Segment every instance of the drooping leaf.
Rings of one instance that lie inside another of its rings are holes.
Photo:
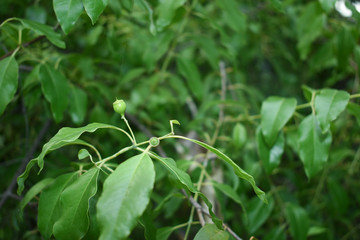
[[[68,34],[73,27],[80,16],[83,10],[82,0],[53,0],[53,7],[57,18],[59,23],[65,34]]]
[[[86,233],[89,227],[89,218],[88,214],[89,206],[89,199],[94,196],[97,190],[97,179],[99,172],[99,168],[92,168],[82,175],[74,182],[69,186],[65,188],[60,197],[61,209],[61,215],[58,221],[56,221],[53,228],[53,232],[55,237],[60,240],[75,239],[81,239]]]
[[[272,198],[270,196],[269,200],[269,204],[265,204],[257,198],[252,198],[248,203],[246,208],[247,210],[247,216],[248,218],[247,227],[250,234],[254,234],[265,222],[269,217],[274,207],[274,202]]]
[[[76,179],[79,174],[77,172],[64,174],[56,178],[52,185],[48,188],[43,191],[40,196],[38,208],[38,228],[41,234],[45,239],[49,239],[53,233],[53,226],[59,218],[61,214],[60,204],[59,203],[60,197],[64,189]]]
[[[199,145],[212,152],[217,155],[220,159],[229,164],[232,168],[237,176],[249,182],[252,186],[255,192],[260,199],[266,203],[267,202],[265,194],[261,189],[257,187],[254,178],[249,174],[241,168],[226,155],[220,151],[213,147],[207,144],[197,140],[188,138],[182,136],[176,135],[172,136],[174,138],[178,138],[190,141]]]
[[[92,22],[92,24],[96,24],[95,23],[107,5],[109,0],[82,0],[85,10]]]
[[[259,155],[265,169],[268,174],[271,174],[273,170],[279,166],[284,149],[285,144],[284,137],[283,133],[280,133],[277,138],[275,144],[271,147],[269,147],[265,141],[262,133],[261,132],[260,128],[258,128],[256,132],[256,138],[258,150]]]
[[[306,174],[309,179],[316,175],[323,167],[326,164],[332,139],[331,132],[322,133],[317,119],[314,115],[310,115],[301,122],[298,130],[299,152],[300,158],[304,165]]]
[[[323,133],[329,130],[330,126],[330,122],[336,119],[345,109],[348,103],[350,96],[347,92],[341,90],[327,89],[322,89],[320,93],[316,95],[315,100],[315,106],[316,116],[320,124]]]
[[[98,201],[97,206],[97,218],[100,225],[101,232],[100,237],[101,240],[122,239],[126,238],[131,232],[136,223],[136,221],[141,215],[145,209],[149,201],[150,195],[154,184],[155,176],[154,166],[152,161],[147,153],[142,153],[131,158],[120,164],[113,173],[111,173],[104,183],[103,192]]]
[[[180,73],[186,80],[187,83],[190,89],[197,99],[202,99],[204,94],[204,89],[203,84],[201,80],[201,76],[199,71],[194,61],[190,59],[183,57],[178,57],[177,60],[177,66]]]
[[[20,204],[20,211],[22,212],[25,206],[38,194],[46,187],[51,184],[54,180],[55,179],[50,178],[47,178],[43,179],[38,182],[32,187],[29,190],[21,201]]]
[[[71,102],[69,111],[72,121],[76,124],[81,124],[84,120],[86,114],[87,106],[87,96],[85,92],[81,89],[77,87],[73,86],[71,88]]]
[[[40,79],[42,87],[42,91],[45,97],[50,104],[54,119],[59,123],[63,118],[64,111],[66,110],[68,103],[69,86],[68,85],[67,80],[59,71],[55,70],[52,66],[48,64],[43,64],[40,69]]]
[[[234,145],[239,149],[241,149],[245,144],[247,140],[247,133],[245,128],[241,123],[237,123],[234,128],[233,131],[232,137]]]
[[[197,190],[193,184],[189,175],[184,171],[178,168],[174,160],[170,158],[165,158],[158,156],[154,153],[150,153],[150,156],[160,161],[161,164],[178,180],[180,185],[187,190],[193,193],[194,193],[198,194],[208,207],[210,215],[211,215],[213,221],[219,229],[222,229],[222,221],[213,213],[212,209],[212,205],[205,195]]]
[[[206,224],[206,225],[202,227],[196,235],[194,239],[195,240],[225,240],[229,239],[229,234],[223,230],[218,229],[215,224]]]
[[[10,102],[14,96],[16,92],[18,84],[18,68],[19,68],[14,56],[10,56],[0,61],[0,115],[3,113],[6,107]]]
[[[347,106],[347,111],[348,109],[349,113],[356,117],[356,119],[359,126],[360,124],[360,105],[350,102],[349,102]]]
[[[61,36],[60,34],[55,32],[51,27],[44,24],[26,19],[14,18],[15,19],[22,23],[22,24],[24,27],[33,31],[40,35],[44,35],[48,40],[56,46],[60,48],[65,48],[65,43],[61,40]]]
[[[307,238],[307,234],[309,227],[309,220],[306,212],[304,209],[297,205],[292,204],[288,204],[286,207],[285,211],[287,222],[289,223],[290,227],[290,232],[294,240],[306,240]]]
[[[294,113],[297,103],[296,99],[292,98],[284,98],[273,96],[266,99],[263,103],[261,109],[261,128],[264,139],[270,148],[274,145],[280,131],[285,125]]]
[[[156,10],[157,14],[156,26],[158,31],[162,31],[165,27],[169,25],[173,19],[178,8],[185,4],[186,0],[160,0]]]

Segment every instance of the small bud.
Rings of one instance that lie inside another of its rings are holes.
[[[126,108],[126,104],[122,99],[120,100],[117,99],[113,104],[113,107],[115,112],[120,114],[123,118]]]

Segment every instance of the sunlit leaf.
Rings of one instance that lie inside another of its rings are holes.
[[[265,142],[266,142],[270,148],[274,145],[280,131],[290,119],[294,113],[297,103],[296,99],[292,98],[284,98],[272,96],[266,99],[263,103],[261,109],[261,128]]]
[[[323,133],[329,130],[330,126],[330,122],[336,119],[345,109],[348,103],[350,96],[347,92],[341,90],[327,89],[322,89],[320,93],[316,95],[315,100],[315,106],[316,116],[319,121],[321,129],[322,129]]]
[[[102,194],[99,199],[97,205],[97,218],[100,225],[101,233],[99,239],[104,240],[119,239],[123,239],[128,236],[135,225],[137,220],[141,215],[149,202],[150,194],[154,185],[155,175],[154,167],[152,161],[147,153],[142,153],[131,158],[120,164],[112,174],[105,180]]]
[[[90,18],[92,22],[92,24],[96,24],[95,23],[105,8],[108,4],[108,0],[82,0],[85,10],[87,14]]]

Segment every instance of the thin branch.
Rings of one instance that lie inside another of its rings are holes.
[[[12,196],[13,195],[13,191],[16,185],[17,179],[17,178],[24,170],[28,162],[32,159],[35,152],[39,146],[46,133],[50,126],[51,120],[47,120],[44,124],[33,144],[32,146],[23,159],[21,164],[14,175],[14,176],[10,184],[6,190],[2,195],[0,201],[0,208],[1,208],[8,198]]]
[[[27,47],[43,39],[44,37],[45,39],[45,35],[40,35],[42,36],[39,36],[21,45],[24,47]],[[1,60],[13,54],[16,49],[15,49],[13,50],[12,50],[8,52],[2,56],[0,57],[0,61]]]
[[[212,217],[211,216],[208,210],[203,207],[196,201],[195,200],[192,196],[188,196],[185,190],[182,190],[183,195],[187,198],[190,202],[197,210],[202,212],[204,214],[210,217]],[[229,234],[233,236],[236,240],[242,240],[229,226],[224,223],[223,222],[223,226],[225,230],[229,232]]]

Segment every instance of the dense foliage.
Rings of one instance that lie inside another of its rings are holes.
[[[303,1],[299,0],[221,0],[211,1],[191,0],[68,0],[40,1],[1,0],[0,11],[0,171],[2,178],[0,186],[0,239],[48,239],[52,236],[58,239],[112,239],[123,237],[131,239],[207,239],[216,232],[219,239],[249,238],[268,239],[360,239],[360,195],[358,191],[360,160],[359,141],[360,107],[358,103],[360,58],[359,36],[360,14],[350,1],[345,1],[352,17],[344,17],[335,8],[336,0]],[[117,98],[126,100],[126,117],[114,112],[113,103]],[[144,141],[144,149],[136,145]],[[212,219],[215,224],[203,225]]]

